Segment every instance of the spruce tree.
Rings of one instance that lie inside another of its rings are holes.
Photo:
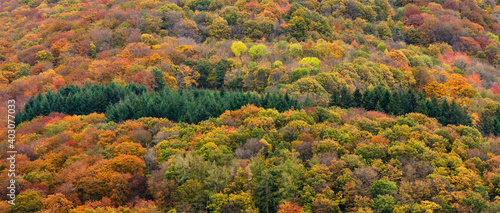
[[[338,93],[334,91],[331,96],[330,99],[329,106],[341,106],[341,102],[340,97]]]
[[[431,117],[439,117],[441,114],[438,98],[437,100],[436,96],[433,96],[429,102],[426,102],[427,106],[428,113],[427,115]]]
[[[313,101],[310,97],[308,93],[305,100],[304,99],[303,107],[305,108],[309,108],[314,106],[314,102]]]
[[[353,107],[362,107],[363,105],[363,96],[359,88],[356,88],[356,89],[353,94]]]
[[[375,109],[375,111],[384,112],[384,110],[380,102],[381,101],[377,101],[374,111]]]
[[[367,110],[375,110],[376,103],[376,99],[374,99],[374,94],[372,90],[368,89],[367,89],[364,94],[363,97],[363,107]]]
[[[402,98],[403,100],[403,104],[404,112],[405,114],[413,112],[415,112],[418,106],[418,100],[417,95],[414,89],[412,88],[410,88],[407,93],[404,94]]]
[[[50,103],[49,103],[47,98],[45,97],[43,97],[41,103],[40,102],[41,108],[41,114],[47,116],[45,115],[49,115],[52,112],[51,109]]]
[[[392,96],[389,90],[385,89],[382,98],[380,102],[382,103],[380,103],[383,110],[383,112],[390,114],[394,114],[393,113],[391,109]]]
[[[431,114],[435,111],[433,103],[429,100],[425,100],[421,105],[418,112],[427,115],[429,117],[435,117],[435,116]]]
[[[500,136],[500,109],[498,112],[497,110],[496,116],[494,118],[494,123],[493,134],[496,136]]]
[[[389,107],[391,111],[394,115],[398,116],[403,114],[402,103],[401,96],[401,92],[397,91],[399,92],[392,93],[392,96],[391,101],[389,105],[390,105]]]
[[[450,107],[446,99],[444,99],[440,105],[440,112],[441,112],[438,118],[438,121],[443,124],[446,125],[450,124],[450,117],[449,115],[450,111]]]
[[[480,115],[479,119],[476,124],[476,128],[485,136],[487,136],[492,133],[495,134],[496,127],[496,123],[499,121],[496,116],[495,118],[493,115],[494,114],[489,111],[483,111]]]
[[[151,71],[151,75],[152,74],[155,81],[155,83],[154,87],[153,87],[155,91],[159,91],[163,89],[165,87],[165,83],[163,79],[164,75],[162,71],[157,68],[153,68]]]
[[[101,92],[96,92],[98,93],[94,93],[94,103],[93,101],[94,108],[97,113],[100,113],[105,112],[109,104],[108,105],[108,101],[104,94]]]
[[[344,87],[341,89],[340,100],[342,109],[343,108],[350,108],[352,105],[353,100],[352,93],[346,88],[348,87]]]
[[[78,114],[79,102],[77,102],[77,99],[73,93],[70,93],[66,99],[65,109],[64,113],[68,114],[69,115],[73,115]]]
[[[459,120],[464,119],[462,114],[461,111],[460,107],[458,105],[455,101],[456,100],[452,100],[452,102],[450,106],[449,121],[450,124],[457,125],[461,124],[461,121]],[[467,121],[462,121],[462,122],[466,122]]]

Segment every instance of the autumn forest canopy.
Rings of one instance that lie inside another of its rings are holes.
[[[9,182],[7,153],[9,142],[7,125],[0,125],[0,213],[35,212],[166,212],[327,213],[334,212],[397,213],[500,212],[500,0],[225,0],[5,0],[0,2],[0,103],[16,99],[16,206],[5,202]],[[0,123],[8,124],[7,104],[0,104]]]

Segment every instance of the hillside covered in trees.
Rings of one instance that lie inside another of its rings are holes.
[[[0,103],[16,99],[16,181],[18,192],[15,206],[0,200],[0,212],[266,212],[294,213],[331,212],[500,212],[500,43],[500,1],[495,0],[179,0],[3,0],[0,5]],[[5,199],[9,182],[8,127],[2,124],[0,128],[0,195]],[[7,104],[0,104],[0,122],[8,124]]]

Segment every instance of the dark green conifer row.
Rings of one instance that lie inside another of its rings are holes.
[[[123,86],[112,83],[108,85],[87,83],[82,87],[71,85],[62,88],[56,93],[49,91],[31,98],[26,102],[24,109],[16,117],[17,123],[30,120],[40,115],[47,115],[53,112],[59,112],[71,115],[83,115],[95,112],[100,113],[105,113],[108,119],[116,122],[131,119],[138,119],[142,117],[160,117],[179,122],[195,123],[213,117],[217,117],[227,110],[236,110],[247,104],[251,104],[265,108],[274,108],[280,111],[284,111],[291,108],[310,107],[314,105],[309,96],[302,104],[285,94],[269,93],[260,95],[253,93],[247,93],[232,91],[227,91],[224,87],[219,91],[214,91],[202,89],[193,89],[171,90],[166,87],[153,92],[148,92],[147,88],[133,83]],[[342,88],[339,93],[334,93],[331,97],[330,106],[339,106],[343,108],[358,107],[382,112],[394,115],[401,115],[413,112],[418,112],[437,119],[441,124],[471,125],[471,119],[467,112],[454,101],[450,104],[444,99],[440,100],[436,98],[426,99],[424,94],[411,89],[406,91],[391,92],[382,86],[377,86],[372,90],[368,89],[363,93],[357,88],[353,93],[346,88]],[[500,134],[500,112],[495,116],[482,115],[482,119],[479,124],[485,126],[479,128],[485,133]]]
[[[450,124],[457,125],[472,125],[471,119],[466,110],[457,104],[453,99],[450,105],[446,99],[439,100],[435,97],[430,99],[426,99],[424,94],[411,89],[404,91],[399,91],[391,93],[389,90],[381,86],[377,86],[372,90],[368,89],[362,94],[360,90],[356,89],[353,93],[346,88],[342,88],[340,92],[332,94],[330,104],[330,106],[339,106],[343,108],[357,107],[361,107],[367,110],[374,110],[398,116],[401,115],[414,112],[418,112],[437,119],[441,124],[446,125]]]
[[[247,93],[232,91],[228,91],[223,87],[220,92],[202,89],[192,89],[172,90],[164,88],[155,92],[148,92],[147,88],[133,83],[123,86],[112,83],[106,86],[101,84],[92,84],[88,83],[81,87],[70,85],[60,89],[56,94],[50,91],[44,94],[39,94],[35,97],[30,98],[26,103],[23,110],[17,114],[16,118],[18,123],[29,120],[41,115],[47,115],[53,112],[59,112],[71,115],[86,115],[94,112],[105,113],[108,119],[116,122],[131,119],[137,119],[143,117],[158,117],[167,118],[173,121],[180,122],[195,123],[213,117],[217,117],[227,110],[236,110],[247,104],[251,104],[265,108],[274,108],[282,112],[291,108],[300,108],[298,101],[292,98],[287,94],[268,93],[260,95],[253,93]]]

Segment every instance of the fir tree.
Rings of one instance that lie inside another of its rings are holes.
[[[499,120],[495,116],[494,117],[492,112],[485,110],[480,115],[479,119],[476,124],[476,128],[485,136],[487,136],[492,133],[496,135],[495,132],[496,128],[496,124],[497,124]]]
[[[353,107],[362,107],[363,105],[363,96],[360,90],[358,89],[360,88],[356,88],[356,89],[353,94]]]
[[[330,99],[329,106],[341,106],[341,102],[340,97],[338,93],[334,91],[331,96]]]
[[[450,107],[446,99],[444,99],[440,105],[440,112],[441,112],[438,118],[438,122],[439,120],[442,124],[446,125],[451,124],[448,122],[450,122],[449,118],[450,118],[449,114],[450,110]]]
[[[161,72],[158,68],[154,68],[151,70],[151,74],[153,75],[155,82],[154,89],[155,91],[159,91],[163,89],[165,87],[165,83],[163,79],[164,75],[162,71]]]
[[[353,100],[352,93],[346,88],[348,87],[344,87],[341,89],[340,98],[341,106],[344,108],[350,108],[352,105]]]
[[[305,100],[304,99],[303,107],[305,108],[309,108],[314,106],[314,102],[313,101],[310,97],[308,93]]]
[[[392,114],[393,113],[391,109],[392,96],[389,90],[385,89],[385,90],[382,97],[381,101],[380,101],[383,112],[390,114]]]
[[[374,94],[372,90],[367,89],[364,94],[363,97],[363,107],[367,110],[375,110],[376,102],[376,98],[375,100]]]
[[[493,134],[496,136],[500,136],[500,110],[498,111],[497,111],[496,115],[493,120],[494,121],[493,123],[494,127],[493,130]]]

